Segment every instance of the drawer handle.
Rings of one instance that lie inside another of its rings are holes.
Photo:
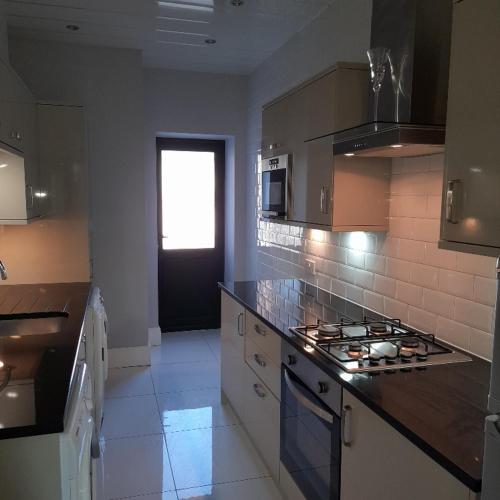
[[[260,335],[262,336],[266,336],[266,332],[265,329],[261,328],[258,324],[255,324],[254,327],[255,332]]]
[[[243,336],[244,334],[243,329],[241,325],[240,321],[243,317],[243,312],[241,312],[238,314],[237,321],[237,332],[239,336]]]
[[[265,392],[262,388],[262,385],[257,383],[255,383],[254,385],[253,383],[253,388],[256,394],[261,398],[265,398],[266,397],[266,393]]]
[[[254,354],[254,358],[257,364],[262,367],[266,367],[266,363],[261,357],[259,354]]]
[[[352,443],[351,430],[351,421],[352,409],[349,405],[345,405],[342,410],[341,423],[341,435],[343,446],[350,447]]]

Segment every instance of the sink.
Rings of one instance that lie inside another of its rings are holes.
[[[52,311],[48,312],[19,313],[15,314],[0,314],[0,337],[11,336],[19,336],[40,335],[60,333],[63,329],[69,315],[64,311]]]

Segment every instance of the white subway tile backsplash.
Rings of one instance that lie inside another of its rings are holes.
[[[413,262],[423,262],[425,255],[425,244],[422,242],[411,240],[401,239],[399,243],[399,252],[398,257],[403,260]]]
[[[482,331],[478,330],[472,328],[470,336],[470,351],[479,356],[487,360],[491,359],[491,355],[493,348],[493,335]]]
[[[423,309],[436,314],[445,318],[452,318],[454,313],[454,297],[441,292],[424,288],[423,291],[423,301],[422,305]]]
[[[497,288],[497,280],[493,279],[480,277],[476,276],[474,279],[474,297],[475,301],[482,303],[487,305],[494,306],[496,302]]]
[[[470,345],[470,338],[471,328],[463,324],[447,319],[438,316],[437,323],[436,337],[462,349],[468,350]]]
[[[457,266],[459,271],[490,278],[495,278],[496,261],[494,257],[489,257],[470,254],[462,253],[457,253]]]
[[[438,285],[439,269],[434,267],[428,266],[421,264],[412,264],[410,274],[411,272],[410,280],[412,283],[428,288],[433,289],[437,289]]]
[[[370,291],[364,290],[364,305],[368,308],[383,315],[384,307],[384,297],[381,295]]]
[[[436,333],[437,325],[437,315],[428,312],[421,309],[410,306],[408,313],[408,324],[424,332],[434,334]]]
[[[439,289],[444,292],[457,296],[465,298],[472,299],[474,295],[474,279],[472,275],[444,269],[439,270]]]
[[[375,291],[385,296],[390,297],[394,297],[396,292],[396,280],[384,276],[378,275],[374,275],[374,291]]]
[[[438,248],[437,244],[427,243],[425,252],[424,263],[428,265],[447,269],[457,270],[457,253],[451,251],[440,249]]]
[[[354,267],[363,268],[365,267],[365,253],[361,251],[351,250],[347,250],[347,264]]]
[[[379,274],[384,274],[385,270],[386,260],[384,256],[376,255],[378,254],[367,253],[365,257],[365,268],[369,271]]]
[[[361,305],[365,304],[364,303],[364,290],[360,287],[349,284],[346,284],[346,298],[351,301],[355,302]]]
[[[492,332],[493,312],[493,308],[460,298],[455,298],[455,320],[486,332]]]
[[[386,264],[386,272],[387,276],[403,281],[410,281],[410,275],[411,263],[407,261],[398,259],[388,258]]]
[[[408,310],[409,306],[407,304],[385,297],[384,300],[384,314],[388,317],[396,319],[400,319],[404,323],[408,323]]]
[[[366,233],[366,249],[362,252],[357,250],[352,233],[337,233],[311,230],[296,226],[259,221],[257,225],[258,247],[257,256],[258,276],[262,278],[299,277],[378,312],[398,318],[416,328],[436,335],[445,341],[489,359],[492,351],[491,336],[496,295],[495,259],[439,249],[437,245],[439,237],[444,156],[440,154],[426,157],[393,160],[389,228],[388,233]],[[316,260],[316,275],[306,274],[305,259]]]
[[[413,285],[403,282],[398,282],[396,289],[396,298],[400,301],[414,306],[421,307],[423,298],[423,290],[421,287]]]

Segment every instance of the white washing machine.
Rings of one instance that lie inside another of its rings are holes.
[[[5,500],[90,500],[97,498],[93,489],[91,445],[95,432],[93,417],[92,387],[89,370],[86,363],[79,363],[70,395],[65,416],[64,432],[59,433],[2,440],[0,442],[0,468],[2,475],[0,490],[0,499]]]
[[[86,313],[84,322],[85,344],[85,359],[89,369],[92,382],[94,409],[93,415],[96,427],[97,435],[99,438],[103,416],[104,386],[107,378],[108,370],[107,327],[108,322],[103,299],[99,288],[94,286]],[[93,455],[97,451],[93,448]]]

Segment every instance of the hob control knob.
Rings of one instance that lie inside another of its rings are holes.
[[[324,382],[318,382],[318,392],[319,394],[323,394],[328,392],[328,384]]]
[[[292,355],[288,355],[288,365],[290,365],[291,366],[296,364],[297,363],[297,359],[296,356]]]

